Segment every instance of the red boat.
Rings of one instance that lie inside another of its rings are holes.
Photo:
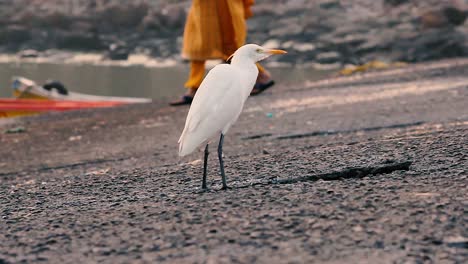
[[[44,112],[55,111],[65,111],[81,109],[88,108],[95,108],[110,107],[125,104],[125,102],[101,101],[102,102],[96,101],[69,101],[65,100],[59,101],[50,100],[34,99],[0,99],[0,117],[14,117],[18,116],[36,114]]]
[[[78,93],[69,91],[59,82],[51,82],[42,86],[38,85],[33,81],[23,77],[14,77],[12,83],[13,93],[16,99],[4,99],[0,98],[0,118],[5,117],[12,117],[35,114],[52,111],[64,111],[81,109],[86,108],[93,108],[110,107],[124,104],[137,103],[146,103],[151,102],[151,99],[145,98],[116,97],[106,96],[101,96]]]

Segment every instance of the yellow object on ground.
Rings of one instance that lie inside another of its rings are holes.
[[[341,75],[345,75],[345,76],[354,74],[360,72],[364,72],[372,70],[378,70],[392,68],[396,68],[403,67],[407,65],[406,63],[402,62],[389,63],[381,61],[370,61],[370,62],[360,65],[355,65],[349,66],[343,69],[338,73]]]
[[[0,118],[10,118],[22,116],[33,115],[38,114],[41,112],[33,111],[19,111],[21,110],[15,111],[4,111],[0,110]]]
[[[35,93],[31,91],[27,91],[21,92],[17,90],[15,90],[13,91],[13,95],[15,98],[28,99],[36,99],[47,100],[51,100],[51,99],[45,96],[40,95]]]
[[[184,38],[182,56],[187,59],[195,60],[221,59],[225,60],[232,54],[245,42],[247,31],[245,19],[252,15],[250,8],[254,1],[252,0],[193,0],[186,23],[184,31]]]

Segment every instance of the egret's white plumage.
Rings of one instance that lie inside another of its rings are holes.
[[[241,113],[244,103],[251,91],[241,88],[248,87],[253,87],[258,70],[255,66],[249,71],[241,70],[228,64],[221,64],[212,69],[208,74],[197,91],[187,117],[185,127],[179,140],[179,155],[184,156],[191,153],[204,143],[219,135],[221,133],[225,134]]]
[[[234,54],[232,58],[231,64],[222,64],[215,67],[209,72],[199,87],[191,105],[182,134],[179,140],[179,155],[182,156],[188,155],[203,144],[220,135],[226,134],[229,129],[239,116],[246,100],[250,94],[258,75],[258,70],[255,63],[273,54],[281,54],[286,52],[279,50],[274,50],[266,49],[254,44],[247,44],[238,49]]]

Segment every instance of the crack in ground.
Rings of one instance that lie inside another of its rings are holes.
[[[106,159],[100,159],[85,161],[69,164],[53,166],[45,166],[38,168],[18,171],[14,172],[10,172],[0,173],[0,177],[6,178],[10,176],[15,176],[22,173],[42,172],[52,170],[61,169],[74,168],[82,166],[100,164],[108,162],[117,162],[125,160],[130,159],[129,157],[122,157],[124,158]]]
[[[278,140],[289,139],[294,139],[307,137],[322,136],[341,134],[345,134],[361,132],[365,132],[376,131],[385,129],[408,128],[406,127],[418,126],[424,124],[425,122],[420,121],[418,122],[406,123],[400,124],[396,124],[385,126],[379,126],[363,128],[359,129],[341,130],[314,131],[312,132],[301,133],[284,135],[275,137],[274,139],[280,139]]]
[[[257,139],[261,138],[273,136],[273,134],[271,133],[263,133],[261,134],[256,134],[249,136],[243,137],[240,139],[245,140]]]
[[[258,185],[283,184],[291,184],[300,182],[313,181],[324,180],[328,181],[355,178],[361,178],[372,175],[387,174],[397,171],[401,170],[408,171],[413,162],[412,160],[400,161],[394,161],[390,160],[385,162],[387,163],[369,166],[359,167],[353,167],[338,171],[329,172],[320,174],[315,174],[311,175],[292,178],[280,179],[270,179],[266,181],[262,181],[254,182],[248,184],[240,185],[235,186],[235,188],[246,188]]]
[[[363,128],[356,129],[342,130],[326,130],[316,131],[301,133],[296,133],[284,135],[273,137],[273,139],[277,139],[281,140],[286,139],[293,139],[309,137],[320,136],[324,136],[340,134],[345,134],[361,132],[367,132],[388,129],[404,128],[422,125],[427,122],[419,121],[417,122],[396,124],[385,126],[379,126]],[[243,137],[242,140],[250,140],[273,136],[271,133],[263,133],[261,134],[257,134],[250,136]]]
[[[425,123],[421,121],[419,122],[410,123],[396,124],[387,126],[383,126],[367,127],[358,129],[340,130],[336,130],[316,131],[303,133],[291,134],[280,136],[275,137],[275,139],[292,139],[310,137],[322,136],[326,136],[340,134],[345,134],[361,132],[365,132],[376,131],[386,129],[404,128],[408,127],[417,126],[424,124]]]

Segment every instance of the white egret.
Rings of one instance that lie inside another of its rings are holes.
[[[208,143],[217,136],[220,136],[218,148],[218,155],[222,180],[222,189],[227,189],[222,152],[224,136],[239,116],[248,97],[254,85],[258,75],[258,70],[255,63],[268,57],[274,54],[286,54],[284,50],[267,49],[255,44],[248,44],[239,48],[232,56],[231,64],[220,64],[213,68],[207,75],[201,84],[196,93],[187,116],[185,126],[179,140],[179,155],[184,156],[189,154],[202,145],[206,143],[204,155],[204,165],[202,185],[202,189],[207,189],[206,182],[208,151]]]

